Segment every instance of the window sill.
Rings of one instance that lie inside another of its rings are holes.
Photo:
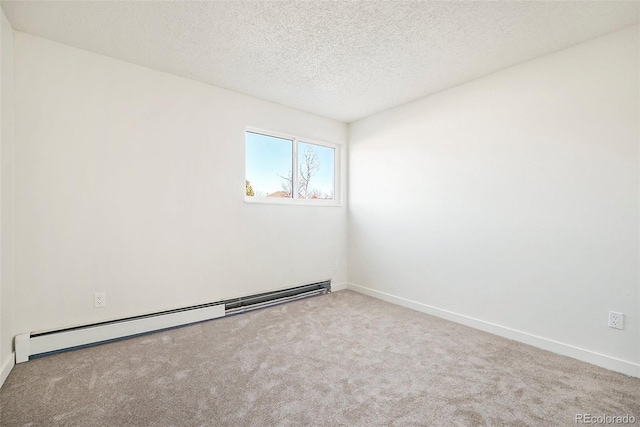
[[[340,207],[343,205],[337,200],[314,200],[304,199],[282,198],[254,197],[245,197],[244,200],[246,204],[260,204],[283,205],[315,206],[320,207]]]

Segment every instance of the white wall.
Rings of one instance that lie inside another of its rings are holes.
[[[8,375],[14,363],[13,350],[13,337],[15,333],[13,318],[15,305],[14,294],[13,269],[13,31],[3,12],[0,9],[0,262],[0,387]]]
[[[599,363],[640,375],[639,211],[639,30],[636,26],[509,69],[351,124],[349,142],[349,280],[357,289],[411,305],[479,327]],[[625,330],[607,328],[608,310],[625,312]]]
[[[15,36],[15,86],[16,290],[16,331],[21,332],[48,329],[214,301],[333,277],[335,284],[346,283],[346,208],[248,204],[244,202],[244,132],[246,125],[345,145],[347,125],[207,85],[97,55],[17,32]],[[107,307],[98,310],[93,307],[94,292],[106,292]],[[332,271],[335,260],[341,261],[338,271]]]

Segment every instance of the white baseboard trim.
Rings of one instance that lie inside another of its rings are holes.
[[[13,351],[6,359],[2,364],[0,368],[0,389],[11,372],[11,371],[15,365],[15,354]]]
[[[619,359],[574,346],[488,322],[404,298],[355,284],[349,283],[347,289],[418,311],[500,336],[540,348],[555,353],[566,356],[614,371],[640,378],[640,364]]]
[[[333,284],[332,282],[331,288],[332,292],[335,291],[339,291],[343,290],[348,289],[348,285],[347,283]]]

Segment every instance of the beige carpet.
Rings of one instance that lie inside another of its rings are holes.
[[[127,340],[33,360],[16,366],[0,392],[0,426],[267,426],[342,425],[346,426],[555,425],[575,425],[575,414],[640,416],[640,379],[633,378],[348,291],[343,291],[284,305]]]

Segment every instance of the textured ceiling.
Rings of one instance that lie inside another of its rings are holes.
[[[474,79],[496,71],[639,22],[640,3],[607,1],[549,2],[416,2],[382,1],[355,2],[301,1],[269,2],[243,1],[230,2],[48,1],[44,2],[2,1],[2,7],[14,29],[115,58],[208,83],[313,113],[347,122]]]

